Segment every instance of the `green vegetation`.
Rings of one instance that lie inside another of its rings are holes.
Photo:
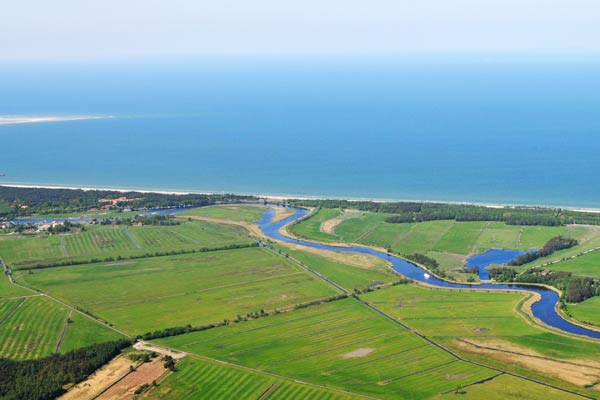
[[[507,225],[502,222],[458,222],[450,220],[431,221],[416,223],[390,224],[384,221],[390,214],[370,212],[358,214],[356,218],[344,219],[335,229],[333,234],[327,234],[319,231],[321,224],[329,218],[339,215],[339,209],[321,209],[313,216],[289,228],[293,234],[320,241],[356,243],[386,248],[397,254],[408,256],[417,253],[433,259],[439,263],[439,272],[456,279],[467,280],[473,274],[465,274],[463,267],[469,255],[479,253],[492,248],[529,249],[533,247],[541,248],[552,237],[573,233],[573,237],[587,241],[588,236],[600,239],[600,233],[590,229],[574,230],[570,227],[520,226]]]
[[[494,371],[459,361],[454,357],[397,324],[379,315],[353,299],[345,299],[270,317],[205,331],[157,340],[158,343],[189,352],[206,356],[334,388],[340,388],[360,394],[398,398],[424,398],[493,376]]]
[[[574,239],[570,238],[564,238],[560,236],[556,236],[548,241],[540,250],[537,250],[526,253],[518,257],[509,263],[509,265],[514,266],[519,266],[533,261],[543,257],[546,257],[558,251],[571,248],[578,245],[578,241]]]
[[[542,247],[550,238],[567,232],[567,227],[529,227],[511,226],[496,222],[476,222],[434,221],[406,224],[389,224],[385,222],[387,214],[375,213],[366,213],[360,217],[346,220],[336,227],[334,235],[329,235],[329,241],[338,241],[360,243],[382,247],[386,248],[390,246],[394,252],[401,254],[421,253],[425,254],[430,251],[444,252],[453,254],[466,255],[477,253],[493,248],[528,249],[532,247]],[[327,219],[319,216],[320,213],[331,210],[320,210],[315,216],[296,224],[293,228],[294,234],[300,230],[310,239],[310,230],[304,227],[314,218]]]
[[[582,399],[582,397],[567,392],[508,375],[502,375],[482,384],[471,385],[433,398],[436,400],[520,400],[524,399],[531,400],[541,400],[556,399],[573,400]]]
[[[198,325],[220,321],[264,309],[270,310],[287,307],[336,294],[336,292],[299,267],[267,250],[258,248],[243,249],[151,258],[37,270],[32,274],[25,274],[18,280],[29,286],[51,294],[70,304],[74,304],[132,334],[141,334],[152,330],[189,324]]]
[[[127,199],[120,201],[115,201],[111,208],[115,210],[166,207],[197,206],[204,206],[222,202],[237,202],[245,200],[256,200],[251,196],[240,196],[229,194],[222,195],[214,194],[210,195],[194,194],[179,195],[158,193],[123,192],[103,190],[44,189],[40,188],[24,188],[0,186],[0,217],[14,218],[35,215],[64,214],[85,212],[112,203],[103,201],[103,199]]]
[[[334,240],[333,236],[326,233],[321,230],[321,224],[326,221],[340,216],[342,212],[338,209],[320,209],[316,214],[292,226],[293,232],[300,237],[326,242],[330,242]]]
[[[11,266],[13,270],[74,263],[105,260],[109,257],[117,260],[134,256],[145,256],[173,252],[238,244],[248,244],[253,242],[242,227],[230,226],[201,221],[186,221],[180,225],[172,226],[88,226],[85,231],[72,234],[58,235],[40,235],[32,237],[13,236],[0,238],[0,252],[6,264]]]
[[[501,221],[511,225],[537,225],[554,226],[568,224],[587,224],[600,225],[600,214],[565,210],[553,208],[518,206],[488,207],[475,205],[461,204],[415,202],[384,202],[337,200],[290,200],[289,204],[301,205],[311,207],[354,209],[373,212],[393,214],[385,219],[390,223],[403,223],[439,220],[472,221]]]
[[[593,343],[548,332],[531,325],[514,310],[526,294],[493,292],[432,289],[414,285],[401,285],[381,291],[376,291],[363,295],[365,300],[402,321],[416,330],[430,337],[447,340],[455,337],[504,340],[517,344],[523,344],[550,357],[564,358],[577,357],[596,358],[600,356],[600,343]]]
[[[152,399],[165,399],[182,400],[191,398],[198,399],[232,399],[236,398],[259,399],[265,398],[272,399],[301,400],[306,399],[339,400],[356,399],[361,397],[342,393],[311,385],[306,385],[219,363],[193,357],[187,357],[177,368],[177,373],[172,374],[146,397]]]
[[[72,312],[65,307],[43,296],[35,296],[9,300],[0,300],[0,338],[0,358],[20,359],[30,359],[42,357],[53,354],[57,348],[64,330],[66,329],[66,333],[60,345],[60,351],[64,352],[80,347],[104,341],[119,339],[120,335],[80,314]]]
[[[353,255],[349,254],[346,262],[336,261],[321,255],[305,251],[291,249],[289,246],[277,245],[275,247],[284,253],[303,263],[324,276],[348,290],[351,291],[356,288],[361,289],[371,285],[387,284],[399,279],[399,276],[388,267],[384,261],[375,257],[369,258],[370,265],[361,258],[352,259]]]
[[[578,304],[574,305],[569,305],[567,309],[569,313],[575,318],[581,321],[595,325],[600,327],[600,297],[596,296],[588,299]]]
[[[600,251],[595,251],[554,264],[544,266],[544,269],[564,271],[572,273],[574,275],[598,278],[600,278]]]
[[[83,380],[91,373],[117,355],[124,348],[130,345],[129,341],[121,340],[88,346],[62,355],[54,355],[36,360],[20,361],[9,360],[0,358],[0,398],[8,400],[42,400],[55,398],[65,392],[65,385],[77,383]]]
[[[205,217],[233,221],[251,223],[258,221],[267,209],[265,207],[256,205],[222,205],[220,206],[214,206],[191,209],[178,214],[183,217],[194,217],[192,216]]]

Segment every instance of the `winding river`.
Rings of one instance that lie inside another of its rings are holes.
[[[280,233],[281,228],[305,216],[310,212],[306,209],[293,207],[295,214],[277,222],[272,222],[274,215],[274,209],[269,209],[258,222],[260,228],[266,236],[284,242],[325,250],[343,252],[351,252],[369,254],[391,262],[394,270],[400,274],[413,280],[444,288],[461,289],[482,289],[505,290],[531,292],[538,293],[542,298],[531,306],[533,315],[546,324],[568,333],[600,339],[600,332],[577,325],[564,319],[557,313],[556,308],[559,298],[557,292],[540,286],[509,284],[498,284],[486,283],[473,285],[456,283],[443,280],[433,276],[425,277],[427,271],[420,267],[395,256],[363,246],[352,246],[344,247],[313,242],[291,238]]]

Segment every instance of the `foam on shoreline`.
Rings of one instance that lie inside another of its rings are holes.
[[[7,183],[0,182],[0,186],[23,188],[60,189],[80,190],[89,191],[95,190],[104,191],[150,193],[168,194],[175,195],[198,194],[219,194],[228,193],[246,196],[252,196],[260,198],[265,198],[273,201],[294,200],[336,200],[361,201],[370,201],[379,203],[392,202],[420,202],[438,204],[451,204],[470,205],[494,208],[514,207],[541,208],[559,208],[579,212],[600,213],[600,208],[589,208],[573,206],[558,205],[524,204],[513,204],[449,201],[433,200],[411,199],[388,199],[340,197],[332,196],[307,195],[279,194],[250,193],[204,190],[206,191],[193,190],[191,191],[179,190],[124,188],[96,187],[91,187],[72,185],[50,185]]]
[[[59,122],[70,121],[114,118],[114,116],[102,116],[82,115],[77,116],[0,116],[0,125],[26,124],[33,123]]]

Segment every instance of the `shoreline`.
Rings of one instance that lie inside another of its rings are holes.
[[[37,123],[60,122],[75,121],[104,119],[115,118],[115,116],[109,115],[104,116],[84,115],[78,115],[76,116],[0,116],[0,126],[5,125],[9,125],[26,124]]]
[[[541,208],[559,208],[571,211],[594,213],[600,213],[600,208],[583,207],[560,205],[551,205],[533,204],[529,205],[521,204],[499,203],[472,202],[466,201],[450,201],[403,199],[388,199],[358,198],[338,196],[302,195],[286,195],[276,194],[254,193],[202,190],[186,190],[151,189],[145,188],[141,189],[131,188],[97,187],[78,185],[25,184],[15,183],[4,183],[0,182],[0,186],[20,188],[55,189],[61,189],[91,191],[95,190],[104,191],[151,193],[178,195],[195,194],[202,194],[206,195],[227,193],[248,196],[253,196],[278,201],[294,199],[297,200],[329,200],[368,201],[379,203],[394,202],[418,202],[438,204],[454,204],[478,206],[491,208],[516,207]]]

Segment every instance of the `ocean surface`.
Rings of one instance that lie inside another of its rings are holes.
[[[257,194],[550,205],[600,208],[600,58],[543,57],[524,59],[519,57],[462,55],[453,57],[273,58],[240,58],[163,62],[63,63],[9,64],[0,65],[0,115],[112,115],[109,119],[10,125],[0,125],[0,175],[0,183],[250,193]]]

